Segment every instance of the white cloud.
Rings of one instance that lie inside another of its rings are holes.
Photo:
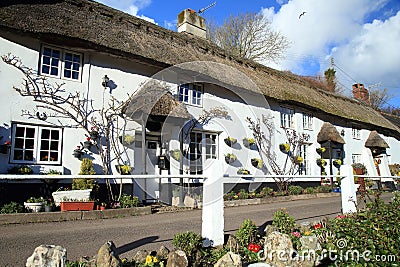
[[[329,60],[332,55],[335,62],[346,74],[342,75],[337,69],[337,76],[346,87],[350,88],[354,81],[345,75],[347,74],[354,79],[367,85],[382,82],[382,88],[400,87],[400,51],[395,46],[400,43],[400,11],[388,19],[375,20],[371,23],[363,22],[372,14],[381,14],[384,19],[388,13],[383,14],[382,8],[389,0],[376,1],[372,0],[341,0],[331,1],[309,0],[292,0],[281,6],[281,9],[277,12],[272,8],[260,10],[272,22],[272,26],[290,39],[292,44],[287,54],[287,59],[277,64],[267,64],[273,67],[284,70],[290,70],[299,74],[309,74],[310,69],[321,73],[329,67]],[[306,12],[299,20],[299,15],[304,11]]]
[[[97,0],[97,1],[114,8],[120,10],[129,14],[145,20],[150,22],[156,24],[154,19],[148,17],[142,14],[138,16],[138,12],[142,9],[150,5],[152,0],[121,0],[117,1],[113,0]]]

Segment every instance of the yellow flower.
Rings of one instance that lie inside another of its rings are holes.
[[[159,262],[158,261],[157,257],[153,256],[153,262],[155,263]]]
[[[153,257],[149,255],[146,257],[145,265],[146,263],[146,265],[152,263]]]
[[[307,236],[311,235],[311,232],[308,230],[304,232],[304,235]]]

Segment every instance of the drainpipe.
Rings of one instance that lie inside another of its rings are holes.
[[[147,174],[146,167],[146,127],[143,115],[142,116],[142,155],[141,153],[142,159],[142,174]],[[146,202],[147,196],[147,182],[145,178],[144,180],[144,184],[142,190],[142,201],[145,202]]]

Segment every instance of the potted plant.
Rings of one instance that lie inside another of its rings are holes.
[[[73,156],[76,158],[80,159],[84,153],[83,151],[83,147],[79,146],[78,146],[74,149],[73,154]]]
[[[52,199],[50,198],[49,198],[45,201],[44,206],[44,211],[47,212],[52,212],[54,209],[54,203]]]
[[[316,152],[319,154],[321,154],[325,152],[326,150],[326,148],[324,147],[319,147],[321,148],[316,148]]]
[[[61,212],[62,211],[85,211],[94,210],[95,201],[88,200],[84,200],[74,199],[64,198],[60,203]]]
[[[224,141],[227,145],[231,147],[232,146],[237,142],[237,139],[236,139],[232,137],[228,136],[228,137],[224,139]]]
[[[38,212],[43,211],[44,207],[45,199],[42,197],[36,198],[38,197],[31,197],[25,202],[24,203],[24,207],[25,207],[27,211],[32,212]]]
[[[263,162],[260,158],[252,158],[251,161],[252,166],[253,166],[260,169],[262,168]]]
[[[248,148],[254,145],[255,145],[255,139],[251,137],[247,137],[243,139],[243,142],[244,146]]]
[[[302,164],[304,160],[303,157],[302,157],[298,155],[297,155],[293,157],[294,163],[298,165]]]
[[[15,166],[9,169],[8,168],[8,173],[11,174],[21,174],[25,175],[28,174],[32,174],[33,172],[32,168],[26,165],[21,165],[23,166]]]
[[[230,164],[232,163],[237,159],[236,155],[235,155],[232,153],[229,153],[225,154],[225,159],[226,163]]]
[[[70,199],[74,200],[85,201],[89,200],[90,196],[92,192],[97,190],[98,186],[94,179],[80,178],[74,178],[72,184],[72,190],[61,191],[57,190],[58,191],[52,193],[55,205],[59,206],[62,201],[66,199]],[[93,167],[93,161],[87,158],[84,158],[81,163],[79,175],[92,175],[96,173]]]
[[[360,163],[354,163],[353,165],[352,163],[353,171],[356,173],[354,174],[360,175],[364,175],[366,172],[366,168],[364,164]]]
[[[286,154],[289,153],[290,149],[290,145],[287,143],[283,143],[279,145],[279,148],[281,152]]]

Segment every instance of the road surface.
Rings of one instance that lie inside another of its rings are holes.
[[[171,242],[174,235],[179,232],[191,231],[201,233],[201,210],[190,210],[171,213],[158,213],[149,215],[90,221],[72,221],[18,225],[0,225],[0,266],[25,266],[26,260],[33,252],[36,247],[42,244],[49,244],[60,245],[66,248],[68,260],[75,260],[82,256],[93,256],[106,241],[111,240],[115,243],[120,253],[120,257],[131,259],[136,251],[140,249],[155,250],[164,245],[171,249],[173,248]],[[312,222],[327,216],[332,217],[341,212],[340,195],[334,197],[255,205],[225,208],[225,233],[235,233],[245,219],[252,219],[258,226],[263,227],[272,220],[274,212],[281,208],[286,208],[290,215],[301,221],[308,221]]]

